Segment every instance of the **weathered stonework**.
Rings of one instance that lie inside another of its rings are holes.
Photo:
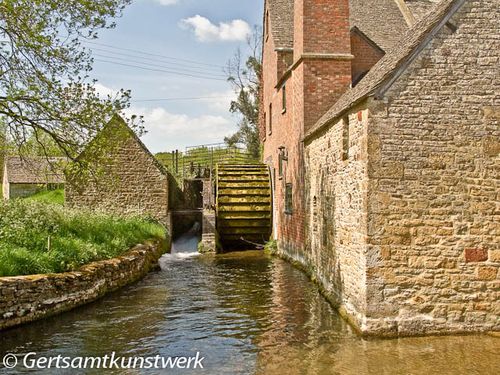
[[[434,333],[500,331],[500,277],[499,272],[500,214],[498,210],[500,116],[500,57],[499,14],[495,0],[469,0],[452,16],[450,28],[444,26],[379,100],[369,97],[305,141],[307,240],[311,247],[295,257],[307,265],[333,301],[344,309],[363,333],[382,335],[409,335]],[[345,158],[345,123],[348,119],[348,157]]]
[[[217,237],[216,222],[215,211],[207,209],[204,209],[202,216],[202,237],[200,242],[198,245],[198,251],[201,253],[214,253],[218,250],[217,247],[218,238]]]
[[[48,274],[0,278],[0,330],[37,320],[64,312],[93,301],[128,284],[132,283],[142,278],[151,270],[158,266],[157,262],[166,248],[160,243],[138,245],[122,256],[108,260],[96,262],[81,267],[78,271],[58,274]]]
[[[80,156],[80,162],[89,163],[94,174],[82,173],[84,174],[69,175],[66,188],[66,202],[68,206],[97,209],[123,214],[137,214],[148,215],[160,221],[170,230],[171,222],[169,211],[169,175],[163,166],[158,162],[121,118],[116,115],[96,138],[94,142],[102,142],[102,147],[96,145],[97,150],[104,149],[106,155],[99,155],[94,163],[93,148],[95,144],[90,144],[86,151]]]

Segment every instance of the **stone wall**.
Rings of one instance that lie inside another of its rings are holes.
[[[306,142],[306,185],[307,241],[312,246],[295,256],[321,285],[331,300],[342,308],[361,331],[367,334],[400,336],[441,333],[500,331],[500,214],[498,208],[500,157],[500,78],[498,70],[500,59],[499,14],[494,0],[471,1],[464,5],[451,20],[458,30],[443,29],[408,67],[382,100],[367,99]],[[342,129],[348,118],[348,134]]]
[[[366,310],[366,253],[368,173],[367,132],[368,110],[352,112],[325,129],[306,145],[306,163],[307,167],[306,184],[306,229],[307,245],[302,257],[294,256],[309,269],[332,303],[346,311],[358,327],[362,327]],[[349,135],[346,140],[347,130]]]
[[[0,330],[54,315],[93,301],[124,286],[140,279],[157,266],[157,262],[164,250],[163,244],[157,243],[156,244],[138,245],[122,256],[109,260],[95,262],[82,267],[78,271],[58,274],[50,274],[0,278]]]
[[[119,117],[114,117],[111,121],[81,156],[82,161],[89,164],[89,168],[93,173],[84,172],[80,174],[68,176],[68,182],[66,188],[66,201],[69,207],[79,207],[97,209],[123,214],[141,214],[148,215],[160,221],[170,229],[169,202],[169,175],[154,157]],[[97,155],[93,155],[95,148]]]
[[[451,21],[458,29],[454,32],[446,28],[439,33],[388,92],[383,103],[372,102],[372,121],[370,125],[369,206],[367,263],[368,285],[368,301],[367,324],[371,330],[389,331],[400,334],[500,330],[500,258],[500,214],[499,210],[500,172],[500,49],[499,20],[498,4],[496,0],[466,1]]]
[[[216,228],[216,222],[215,211],[208,209],[204,209],[202,216],[202,235],[200,243],[198,245],[198,251],[201,253],[212,253],[218,251],[218,236]]]

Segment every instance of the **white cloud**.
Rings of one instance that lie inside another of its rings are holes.
[[[141,138],[149,149],[153,152],[169,151],[177,149],[182,150],[187,146],[211,143],[223,142],[224,137],[233,133],[236,129],[236,125],[231,121],[223,116],[205,115],[194,117],[184,114],[177,114],[171,113],[160,107],[150,109],[133,107],[125,111],[127,115],[135,114],[144,116],[144,126],[148,133]]]
[[[156,2],[160,4],[161,5],[167,6],[177,4],[178,2],[178,0],[153,0]]]
[[[202,42],[223,41],[244,41],[252,32],[252,31],[248,23],[242,20],[238,19],[227,22],[221,22],[217,25],[213,23],[208,19],[197,14],[196,16],[184,19],[180,23],[181,27],[192,30],[198,40]]]
[[[213,111],[222,113],[226,114],[229,112],[231,101],[236,99],[236,95],[233,90],[230,89],[223,92],[214,92],[208,95],[207,98],[202,101],[207,104],[207,107]]]
[[[105,98],[109,96],[113,97],[120,91],[104,85],[100,83],[97,83],[93,85],[97,93],[98,93],[101,98]]]

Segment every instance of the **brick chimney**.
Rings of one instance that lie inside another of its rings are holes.
[[[295,73],[302,88],[298,87],[295,106],[297,110],[295,121],[303,121],[304,132],[312,127],[319,119],[338,99],[347,89],[351,82],[351,61],[353,57],[351,53],[349,11],[349,0],[295,0],[294,7],[294,55]]]

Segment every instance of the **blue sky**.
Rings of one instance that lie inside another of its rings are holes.
[[[99,81],[97,88],[100,93],[106,94],[122,88],[132,90],[132,106],[130,112],[144,116],[144,126],[148,132],[142,139],[153,152],[182,149],[186,146],[224,141],[223,137],[235,131],[237,118],[228,111],[230,101],[233,96],[231,88],[225,80],[222,68],[233,55],[238,47],[245,48],[245,37],[254,25],[261,25],[263,0],[135,0],[133,4],[125,9],[123,17],[116,20],[117,28],[101,31],[96,44],[86,44],[93,52],[95,60],[92,76]],[[185,98],[197,98],[201,97],[210,99],[192,100],[148,101],[152,99]],[[196,77],[172,74],[167,72],[195,75]],[[138,67],[148,68],[161,71],[144,70]]]

